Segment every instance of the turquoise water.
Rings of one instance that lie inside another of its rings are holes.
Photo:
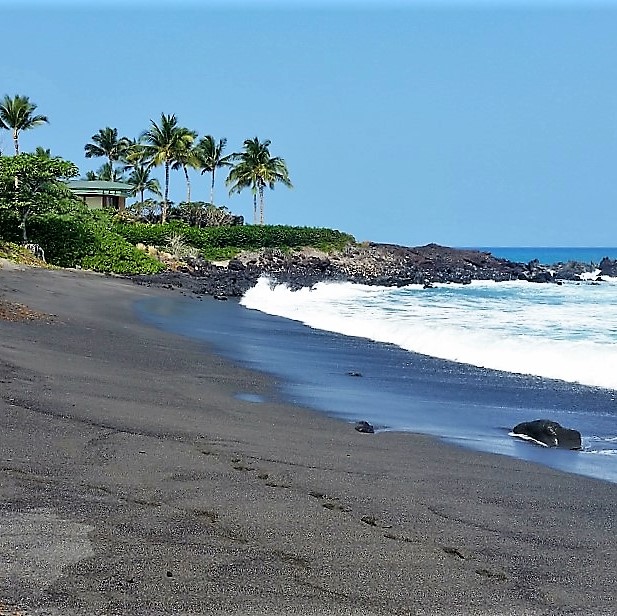
[[[574,248],[570,247],[481,247],[476,249],[491,252],[494,256],[507,259],[514,262],[528,263],[530,261],[537,259],[543,264],[549,265],[561,262],[575,261],[583,263],[593,263],[597,265],[605,256],[613,260],[617,259],[617,247],[578,247]]]

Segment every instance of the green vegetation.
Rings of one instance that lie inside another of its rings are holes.
[[[99,157],[106,157],[109,162],[100,169],[104,170],[99,174],[100,179],[106,179],[113,182],[115,177],[113,163],[122,159],[129,146],[129,142],[127,138],[118,138],[118,132],[116,128],[106,127],[91,137],[92,142],[85,145],[84,149],[86,158]],[[100,177],[103,174],[109,176],[106,178]]]
[[[189,129],[179,126],[176,116],[161,114],[161,124],[151,121],[151,127],[141,135],[146,144],[146,152],[153,166],[164,165],[165,175],[165,185],[161,218],[162,223],[166,223],[169,200],[169,183],[170,167],[183,166],[188,179],[186,168],[189,158],[188,153],[197,134]]]
[[[256,250],[262,248],[278,248],[283,250],[309,246],[325,251],[338,250],[355,241],[352,236],[335,230],[320,228],[278,226],[223,226],[198,228],[179,222],[174,221],[163,225],[117,222],[113,229],[132,244],[142,243],[146,245],[163,246],[172,234],[180,234],[189,245],[199,250],[205,258],[214,259],[230,258],[244,250]]]
[[[19,218],[19,227],[22,231],[23,242],[28,242],[27,223],[30,217],[52,211],[67,211],[74,205],[74,198],[62,180],[74,177],[79,173],[75,164],[60,159],[23,153],[10,157],[0,157],[0,210],[5,210]]]
[[[239,193],[246,188],[250,188],[253,194],[254,206],[254,223],[257,224],[257,195],[259,195],[260,212],[259,219],[259,224],[264,225],[264,191],[266,186],[274,190],[275,183],[279,182],[290,188],[292,187],[285,161],[279,157],[271,157],[269,150],[270,140],[260,141],[256,138],[244,140],[244,148],[242,152],[234,155],[235,164],[230,172],[226,183],[230,188],[230,193]]]
[[[35,114],[36,106],[25,96],[18,95],[0,100],[0,129],[11,131],[16,155],[0,157],[0,254],[14,255],[21,260],[29,258],[23,249],[15,248],[18,241],[38,243],[44,250],[47,263],[63,267],[78,267],[121,274],[157,273],[167,266],[153,256],[166,252],[178,261],[190,254],[209,259],[229,259],[242,251],[275,248],[287,252],[307,245],[330,252],[355,241],[352,236],[328,229],[264,225],[264,194],[266,187],[273,189],[277,183],[292,187],[285,161],[270,154],[270,140],[245,139],[242,152],[223,154],[228,141],[208,135],[198,140],[198,133],[180,125],[175,115],[161,114],[160,122],[150,121],[150,127],[135,141],[119,135],[117,129],[108,126],[99,130],[84,147],[85,157],[107,159],[98,172],[88,171],[85,179],[127,182],[132,186],[131,195],[139,199],[124,211],[90,210],[67,188],[66,181],[77,176],[79,171],[73,163],[51,155],[50,150],[39,146],[34,153],[19,153],[19,133],[48,122],[47,116]],[[214,204],[216,170],[229,168],[226,180],[230,195],[249,189],[253,198],[255,225],[246,226],[224,206]],[[191,201],[190,168],[210,175],[210,202]],[[169,198],[169,180],[171,170],[182,170],[186,181],[186,201],[175,205]],[[151,173],[156,166],[164,166],[164,191]],[[145,199],[146,192],[163,200]],[[138,250],[137,243],[154,249]]]
[[[30,102],[27,96],[16,95],[12,97],[5,95],[0,105],[0,128],[11,131],[14,143],[15,155],[19,155],[19,132],[31,129],[42,124],[48,123],[47,117],[43,115],[34,115],[37,105]]]
[[[210,173],[211,179],[210,204],[214,204],[215,175],[217,168],[232,167],[233,154],[223,156],[223,152],[226,146],[227,141],[224,137],[217,142],[213,136],[208,135],[201,139],[196,147],[196,154],[198,166],[201,170],[201,174]]]
[[[48,212],[32,217],[30,225],[30,239],[44,248],[46,261],[51,264],[62,267],[77,267],[102,272],[111,272],[119,274],[147,274],[156,273],[165,269],[165,265],[156,259],[139,250],[114,230],[113,217],[108,213],[101,211],[92,211],[76,204],[70,213]],[[19,221],[16,215],[5,211],[0,218],[0,237],[15,241],[19,236]]]

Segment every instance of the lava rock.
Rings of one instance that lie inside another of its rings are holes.
[[[601,261],[599,265],[600,273],[601,276],[617,277],[617,260],[612,260],[605,256]]]
[[[373,434],[374,433],[374,429],[373,425],[372,425],[366,421],[358,421],[355,426],[355,430],[361,433]]]
[[[578,450],[582,449],[581,433],[575,430],[562,427],[559,423],[545,419],[541,419],[528,422],[524,422],[515,426],[512,431],[513,435],[530,438],[548,447],[574,450]]]
[[[548,271],[539,271],[529,278],[529,282],[544,283],[553,282],[553,274]]]

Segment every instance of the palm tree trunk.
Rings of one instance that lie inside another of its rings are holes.
[[[263,186],[259,187],[260,209],[260,225],[264,226],[264,190]]]
[[[13,136],[15,152],[15,155],[18,155],[19,153],[18,130],[17,132],[16,128],[13,132]]]
[[[214,198],[215,178],[215,169],[212,169],[211,175],[212,174],[211,185],[210,202],[213,206],[214,204]]]
[[[188,171],[186,165],[183,165],[183,169],[187,186],[187,203],[191,203],[191,186]]]
[[[168,203],[169,181],[169,162],[165,160],[165,190],[163,204],[161,219],[161,223],[165,224],[167,216]]]
[[[143,208],[144,198],[144,192],[146,192],[142,189],[141,191],[140,189],[141,205]]]
[[[254,224],[257,224],[258,220],[257,215],[257,193],[255,192],[253,193],[254,203]]]

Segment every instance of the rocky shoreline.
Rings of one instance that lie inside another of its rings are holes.
[[[199,258],[189,258],[183,265],[156,275],[131,277],[138,284],[161,286],[169,288],[180,288],[195,294],[208,295],[220,298],[239,297],[255,285],[262,275],[268,275],[274,282],[287,284],[293,289],[308,287],[323,281],[346,281],[361,284],[399,287],[417,283],[428,288],[434,283],[468,284],[475,280],[493,280],[497,282],[516,280],[544,283],[581,280],[581,275],[590,271],[589,264],[572,262],[544,266],[536,260],[526,264],[512,262],[477,250],[457,249],[431,244],[419,247],[407,247],[389,244],[365,243],[349,246],[342,251],[329,254],[308,248],[287,253],[276,249],[265,249],[255,252],[247,252],[225,263],[210,262]],[[598,268],[600,272],[595,280],[601,282],[603,276],[617,276],[617,261],[604,258]]]

